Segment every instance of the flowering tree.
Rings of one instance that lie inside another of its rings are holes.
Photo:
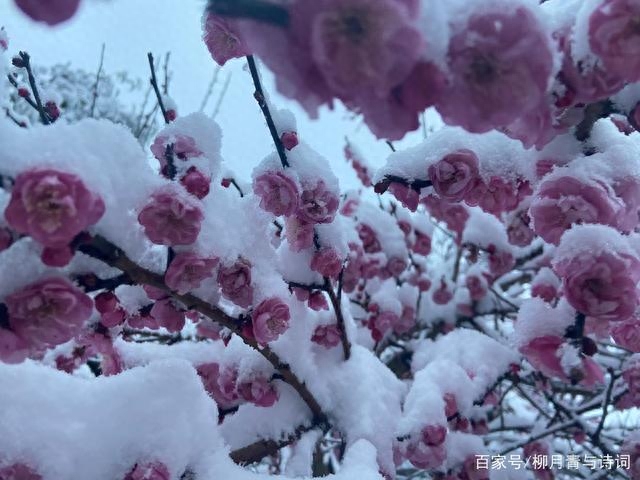
[[[630,409],[640,405],[640,239],[638,232],[640,201],[640,2],[636,0],[432,0],[211,0],[202,20],[203,39],[218,64],[246,57],[257,100],[274,143],[274,153],[256,164],[250,184],[222,169],[220,127],[203,113],[179,115],[158,80],[150,53],[151,86],[166,125],[154,134],[147,154],[131,130],[103,110],[77,108],[70,115],[54,94],[43,96],[28,52],[13,55],[1,101],[7,116],[0,120],[0,455],[0,480],[74,479],[127,480],[291,478],[328,475],[336,479],[401,479],[640,478],[640,441]],[[311,116],[338,101],[362,116],[369,129],[393,149],[384,168],[373,171],[364,152],[348,140],[343,151],[363,184],[359,191],[342,191],[326,160],[305,141],[291,113],[277,109],[261,86],[258,59],[275,74],[279,92],[299,102]],[[81,0],[15,0],[32,19],[54,25],[73,16]],[[447,125],[410,149],[396,152],[392,142],[418,127],[420,114],[433,107]],[[10,98],[30,109],[42,126],[15,120]],[[0,52],[11,49],[6,32],[0,31]]]

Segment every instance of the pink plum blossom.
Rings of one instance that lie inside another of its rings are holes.
[[[446,458],[446,452],[444,445],[434,446],[429,446],[422,442],[413,440],[408,444],[406,452],[406,457],[413,466],[417,468],[430,470],[438,467],[443,464]]]
[[[466,196],[476,185],[480,181],[478,166],[478,159],[473,151],[462,149],[447,155],[428,169],[428,173],[434,189],[439,196],[444,199],[451,202],[458,202],[464,200]]]
[[[0,327],[0,362],[11,364],[21,363],[23,361],[30,355],[30,344],[10,330]]]
[[[531,244],[535,237],[535,233],[530,227],[530,218],[527,212],[520,212],[517,214],[513,215],[507,227],[507,234],[509,243],[516,246],[525,247]]]
[[[333,279],[337,279],[342,269],[342,260],[334,248],[322,248],[314,253],[310,265],[311,269],[319,273],[324,277],[327,277]]]
[[[260,175],[254,179],[253,186],[254,192],[260,199],[260,208],[277,216],[291,216],[296,212],[298,207],[300,194],[295,181],[283,172],[276,172],[270,171]]]
[[[416,230],[415,235],[415,239],[411,247],[414,253],[421,255],[428,255],[431,251],[431,237]]]
[[[309,184],[303,185],[298,213],[301,219],[309,223],[329,223],[333,221],[339,205],[339,198],[330,190],[329,190],[323,180],[319,180],[314,184]]]
[[[80,5],[80,0],[50,0],[46,1],[36,0],[15,0],[16,5],[27,15],[32,19],[36,21],[45,23],[50,26],[53,26],[66,21],[73,17]]]
[[[321,325],[315,328],[311,341],[322,346],[326,348],[332,348],[340,344],[341,338],[340,331],[337,325]]]
[[[312,247],[314,239],[314,229],[313,224],[308,223],[296,217],[288,217],[285,222],[285,236],[292,250],[296,252]]]
[[[296,147],[299,143],[298,134],[294,131],[287,131],[282,134],[280,139],[284,147],[289,151]]]
[[[628,319],[637,310],[640,293],[637,286],[640,281],[640,261],[632,256],[611,251],[604,251],[597,254],[589,253],[580,253],[569,259],[564,259],[555,265],[555,271],[562,278],[565,297],[574,308],[583,314],[604,320],[616,321]]]
[[[107,291],[99,294],[94,298],[94,301],[96,309],[100,314],[101,318],[100,323],[107,328],[111,328],[121,324],[125,321],[126,313],[123,308],[119,305],[119,301],[116,295],[112,292]]]
[[[261,302],[253,311],[252,316],[253,333],[257,341],[262,344],[266,344],[275,340],[289,328],[290,315],[289,308],[286,303],[276,297],[272,297]]]
[[[381,311],[383,312],[376,313],[369,319],[369,327],[372,333],[372,337],[376,342],[381,340],[388,331],[392,329],[393,325],[397,325],[399,322],[399,317],[396,313],[389,311]]]
[[[146,206],[139,212],[138,221],[143,227],[146,235],[154,244],[171,246],[182,245],[189,245],[195,242],[200,232],[201,223],[204,217],[201,207],[189,198],[169,188],[159,190],[153,194]]]
[[[486,296],[488,289],[488,283],[486,277],[483,275],[468,275],[465,280],[466,285],[469,291],[471,299],[475,301],[478,301],[482,299]]]
[[[432,298],[434,302],[439,305],[445,305],[449,303],[453,298],[453,293],[451,292],[447,283],[443,278],[440,283],[440,287],[432,293]]]
[[[56,248],[46,247],[44,248],[41,255],[41,259],[44,264],[51,267],[64,267],[70,263],[73,258],[75,253],[73,249],[67,245],[63,247]]]
[[[125,476],[124,480],[170,480],[171,476],[167,466],[159,462],[154,462],[150,463],[139,463]]]
[[[165,274],[165,281],[167,286],[173,290],[181,294],[185,294],[200,287],[201,283],[208,278],[213,277],[214,270],[219,262],[219,258],[204,258],[192,252],[179,252],[172,260]]]
[[[617,216],[622,207],[621,202],[610,193],[606,186],[596,182],[584,183],[574,177],[565,176],[551,180],[543,181],[532,201],[529,214],[533,222],[533,230],[549,243],[558,244],[563,233],[575,224],[596,224],[615,225]]]
[[[499,217],[501,213],[515,209],[519,203],[519,188],[512,183],[500,177],[492,176],[488,183],[484,182],[477,182],[474,188],[465,196],[465,202],[469,205],[474,206],[478,206],[484,211]]]
[[[537,107],[544,97],[551,74],[553,63],[550,43],[536,17],[526,8],[520,7],[509,11],[486,11],[472,15],[465,28],[455,33],[449,43],[448,58],[451,75],[449,88],[437,104],[437,108],[447,123],[459,125],[471,132],[482,133],[497,127],[508,125],[525,113]]]
[[[63,277],[51,277],[36,282],[26,286],[6,297],[5,302],[8,310],[10,327],[18,336],[37,349],[44,349],[57,346],[70,340],[79,334],[84,324],[89,318],[93,310],[93,300]]]
[[[219,16],[211,14],[207,14],[204,23],[204,41],[213,59],[221,66],[225,65],[227,61],[236,58],[240,58],[251,54],[250,50],[239,31],[234,25],[233,21],[228,20]]]
[[[416,212],[419,202],[419,192],[412,188],[408,186],[401,183],[396,182],[392,182],[389,186],[388,190],[391,194],[395,196],[398,201],[400,201],[403,206],[413,212]]]
[[[357,227],[358,235],[362,242],[365,253],[376,253],[381,251],[382,249],[376,233],[369,225],[365,224],[359,224]]]
[[[105,212],[105,204],[99,196],[89,191],[81,179],[75,175],[47,168],[35,168],[21,173],[17,178],[13,187],[10,201],[5,211],[5,217],[9,226],[20,233],[29,235],[46,247],[64,247],[82,231],[98,222]]]
[[[262,407],[271,407],[278,399],[278,394],[273,385],[266,379],[262,377],[259,377],[247,382],[244,382],[238,385],[238,392],[243,399],[256,405]]]
[[[232,408],[241,403],[239,394],[237,390],[237,370],[230,367],[223,367],[222,369],[218,363],[209,363],[198,366],[196,370],[202,381],[205,389],[216,402],[221,409],[227,409]]]
[[[196,198],[201,199],[205,198],[210,193],[210,185],[211,181],[210,177],[206,176],[195,167],[190,167],[184,176],[180,179],[180,183],[182,184],[186,191],[195,196]]]
[[[0,479],[5,480],[42,480],[42,476],[37,473],[30,467],[24,464],[20,463],[14,463],[14,464],[1,468],[0,469]]]
[[[307,304],[309,308],[315,311],[328,310],[329,306],[326,297],[324,293],[320,291],[316,291],[311,293],[307,301]]]
[[[183,328],[185,324],[185,316],[183,311],[177,307],[171,299],[165,298],[156,301],[151,308],[150,315],[157,321],[160,326],[165,328],[172,333],[180,332]]]
[[[223,264],[219,268],[217,277],[217,281],[221,288],[223,295],[240,307],[247,308],[253,303],[253,293],[251,269],[252,265],[249,261],[240,257],[235,263],[227,265]]]
[[[589,18],[589,30],[588,35],[590,48],[601,60],[606,70],[618,75],[626,81],[633,82],[640,80],[640,31],[638,27],[640,15],[640,4],[635,0],[605,0],[600,2],[598,6]]]
[[[640,319],[633,317],[630,319],[612,324],[610,332],[612,337],[617,344],[627,349],[640,354]]]

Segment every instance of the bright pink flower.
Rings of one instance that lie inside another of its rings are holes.
[[[322,248],[314,253],[310,265],[311,269],[319,273],[324,277],[327,277],[333,279],[337,279],[342,269],[342,259],[339,257],[337,252],[332,248]]]
[[[321,325],[315,328],[311,341],[327,348],[332,348],[340,344],[341,340],[340,330],[337,325]]]
[[[320,291],[317,291],[310,294],[307,303],[308,307],[315,311],[328,310],[329,306],[326,297],[324,293]]]
[[[606,187],[596,182],[586,184],[575,178],[569,176],[543,181],[532,201],[529,214],[533,222],[534,231],[549,243],[558,244],[563,233],[575,224],[602,224],[615,226],[617,216],[622,208],[621,203],[611,196]]]
[[[153,194],[146,206],[142,209],[138,216],[138,221],[143,227],[148,238],[155,244],[169,246],[194,244],[200,232],[201,223],[204,218],[201,208],[190,198],[180,194],[172,189],[167,188],[160,190]]]
[[[339,199],[334,193],[326,188],[326,184],[322,180],[318,180],[314,186],[308,184],[304,186],[301,196],[298,214],[302,220],[311,223],[329,223],[333,221],[339,205]]]
[[[185,190],[199,199],[203,199],[209,194],[211,181],[210,177],[206,176],[195,167],[190,167],[184,176],[180,179],[180,183],[184,186]]]
[[[500,177],[495,176],[490,179],[488,183],[481,182],[477,182],[474,188],[466,195],[465,200],[468,205],[475,206],[479,206],[483,211],[500,217],[501,213],[515,209],[518,205],[520,200],[519,195],[519,190],[516,186]]]
[[[253,288],[251,284],[251,262],[240,257],[234,264],[228,265],[221,265],[218,271],[217,281],[221,288],[223,295],[237,305],[244,308],[248,308],[253,303]]]
[[[82,231],[98,222],[105,212],[105,206],[101,198],[88,190],[80,178],[72,174],[46,169],[35,168],[22,173],[17,177],[11,193],[11,199],[5,211],[5,217],[9,226],[21,233],[29,235],[44,246],[51,247],[64,247]]]
[[[639,353],[640,351],[640,319],[634,317],[624,321],[612,324],[610,333],[615,342],[619,345],[634,352]]]
[[[32,19],[39,22],[44,22],[50,26],[54,26],[67,20],[74,16],[79,7],[80,0],[49,0],[45,1],[39,0],[15,0],[16,5],[27,15]]]
[[[226,367],[221,370],[220,365],[216,363],[209,363],[198,366],[196,370],[202,381],[205,389],[216,402],[220,409],[228,409],[237,406],[240,402],[237,390],[237,369]]]
[[[431,237],[416,230],[415,235],[415,240],[411,248],[412,248],[413,252],[420,255],[428,255],[431,251]]]
[[[479,133],[510,124],[524,113],[537,107],[544,98],[553,65],[550,43],[537,19],[528,9],[520,7],[513,12],[487,12],[473,15],[464,29],[454,35],[450,40],[448,53],[449,65],[452,76],[449,89],[436,106],[447,123],[459,125],[472,132]]]
[[[290,317],[289,306],[277,297],[272,297],[261,302],[254,310],[252,314],[253,333],[257,341],[261,344],[265,344],[274,341],[288,329]]]
[[[37,473],[28,466],[21,463],[16,463],[0,469],[0,479],[5,480],[42,480],[42,476]]]
[[[299,143],[299,140],[296,131],[289,131],[285,132],[281,135],[281,141],[284,147],[289,151],[296,147]]]
[[[252,53],[233,22],[219,16],[211,14],[207,14],[204,24],[204,41],[211,55],[215,62],[222,66],[229,60],[235,58],[241,58]]]
[[[640,261],[636,258],[625,254],[620,254],[614,251],[604,251],[598,254],[590,253],[581,253],[570,259],[565,259],[555,265],[556,273],[562,278],[565,297],[574,308],[583,314],[604,320],[616,321],[628,319],[635,311],[639,304]]]
[[[272,384],[265,378],[260,377],[238,385],[238,392],[243,399],[256,405],[262,407],[271,407],[278,399],[278,393]]]
[[[446,451],[443,445],[433,447],[425,444],[421,440],[412,440],[407,446],[406,457],[413,466],[417,468],[429,470],[435,469],[443,464],[446,458]]]
[[[45,247],[42,252],[41,257],[42,262],[47,266],[56,267],[64,267],[70,263],[73,258],[75,254],[74,250],[68,246],[62,247]]]
[[[93,302],[91,298],[64,278],[54,277],[35,282],[6,297],[5,301],[8,311],[10,328],[20,337],[37,349],[44,349],[57,346],[70,340],[79,334],[84,324],[89,318],[93,310]]]
[[[508,240],[510,244],[521,247],[525,247],[531,244],[535,237],[535,233],[530,227],[530,216],[524,211],[514,215],[513,215],[507,227]]]
[[[592,50],[602,61],[605,68],[629,82],[634,82],[640,80],[640,28],[640,3],[636,0],[603,0],[591,15],[589,22],[589,44]]]
[[[478,166],[478,159],[473,151],[462,149],[447,155],[435,164],[430,166],[428,170],[428,174],[434,189],[439,196],[444,199],[451,202],[459,202],[465,199],[465,197],[476,185],[480,181]]]
[[[314,233],[315,235],[313,224],[308,223],[296,217],[288,217],[285,221],[285,236],[292,250],[296,252],[312,247],[313,245]]]
[[[213,276],[213,271],[219,262],[219,258],[203,258],[191,252],[181,252],[176,255],[171,262],[165,274],[165,281],[167,286],[180,294],[185,294],[200,287],[201,282]]]
[[[453,294],[450,290],[445,280],[442,278],[441,283],[439,288],[433,292],[432,297],[435,304],[441,305],[445,305],[449,303],[453,298]]]
[[[283,172],[276,172],[270,171],[260,175],[254,179],[253,186],[254,192],[260,199],[260,207],[266,211],[272,213],[277,216],[292,216],[297,210],[299,202],[299,192],[295,182]]]
[[[163,463],[157,462],[150,463],[136,464],[134,468],[125,476],[124,480],[170,480],[171,478],[168,468]]]
[[[21,363],[23,361],[30,355],[30,348],[27,342],[10,330],[0,327],[0,362],[11,364]]]
[[[416,212],[419,202],[419,192],[401,183],[396,182],[392,182],[388,187],[388,191],[399,201],[400,201],[403,206],[413,212]]]
[[[156,301],[151,308],[150,314],[158,323],[162,327],[166,328],[169,332],[174,333],[179,332],[184,328],[185,322],[185,316],[183,311],[177,307],[171,299],[167,298]]]
[[[123,323],[126,318],[126,313],[120,305],[117,296],[112,292],[109,291],[98,294],[94,299],[96,309],[100,314],[101,318],[100,323],[107,328],[111,328]]]
[[[470,294],[471,300],[478,301],[482,299],[486,296],[488,288],[487,279],[482,275],[470,275],[466,277],[465,283]]]
[[[358,224],[357,227],[358,234],[363,246],[365,253],[376,253],[381,251],[382,249],[376,233],[369,225],[363,224]]]
[[[190,136],[181,134],[168,136],[160,134],[154,141],[150,148],[154,156],[160,163],[162,172],[166,174],[167,162],[167,154],[170,153],[176,158],[183,160],[200,157],[204,154],[197,146],[194,138]],[[167,149],[170,148],[169,152]]]

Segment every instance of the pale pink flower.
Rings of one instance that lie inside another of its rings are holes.
[[[10,328],[21,338],[37,349],[44,349],[57,346],[70,340],[79,334],[84,324],[89,318],[93,310],[93,300],[63,277],[52,277],[35,282],[7,296],[5,300],[8,311]]]
[[[30,467],[24,464],[20,463],[16,463],[6,467],[0,468],[0,479],[5,480],[42,480],[42,476],[37,473]]]
[[[625,320],[633,315],[639,303],[640,261],[634,257],[613,251],[604,251],[599,253],[581,253],[570,259],[564,259],[555,265],[555,271],[562,278],[564,294],[569,303],[577,310],[583,314],[604,320],[616,321]]]
[[[221,288],[223,295],[237,305],[246,308],[252,304],[253,300],[253,288],[251,284],[251,262],[240,257],[236,262],[230,265],[221,265],[218,271],[217,277],[217,281]]]
[[[28,357],[30,353],[30,344],[10,330],[0,327],[0,362],[11,364],[15,364],[20,363]]]
[[[342,269],[342,260],[334,248],[322,248],[314,253],[310,265],[311,269],[319,273],[324,277],[327,277],[333,279],[337,279]]]
[[[183,328],[185,324],[185,316],[183,311],[177,307],[172,299],[166,298],[165,299],[157,300],[153,305],[150,312],[150,316],[156,320],[160,326],[166,328],[169,332],[174,333],[180,332]]]
[[[511,220],[508,225],[507,228],[508,239],[509,243],[516,246],[525,247],[531,244],[535,237],[535,233],[530,227],[530,216],[525,212],[520,212],[517,214],[512,216]]]
[[[481,181],[478,168],[478,159],[473,151],[462,149],[447,155],[428,169],[428,174],[434,189],[439,196],[444,199],[451,202],[459,202],[465,199],[466,195]]]
[[[415,235],[415,239],[411,248],[414,253],[421,255],[428,255],[431,251],[431,237],[416,230]]]
[[[407,446],[406,453],[406,457],[413,466],[417,468],[429,470],[435,469],[443,464],[446,458],[446,452],[444,445],[434,446],[428,446],[421,440],[412,440]]]
[[[403,206],[413,212],[416,212],[419,202],[419,192],[408,186],[401,183],[395,182],[391,182],[387,190],[399,201],[400,201]]]
[[[610,333],[615,342],[622,347],[637,353],[640,353],[640,319],[633,317],[622,322],[617,322],[611,325]]]
[[[289,245],[294,252],[297,252],[312,247],[314,239],[314,233],[315,235],[313,224],[308,223],[294,216],[295,217],[288,217],[285,221],[285,236]]]
[[[198,366],[196,370],[202,381],[205,389],[216,402],[220,409],[229,409],[235,407],[241,403],[239,395],[237,391],[237,370],[230,367],[225,367],[221,369],[219,363],[209,363]]]
[[[171,189],[167,188],[155,192],[147,204],[139,213],[138,220],[143,227],[148,238],[155,244],[168,246],[187,245],[194,243],[200,233],[201,223],[204,218],[201,208],[190,198]]]
[[[250,381],[239,384],[237,388],[240,395],[244,400],[261,407],[271,407],[278,399],[278,393],[272,384],[266,379],[261,376]]]
[[[171,262],[165,274],[165,281],[167,286],[180,294],[185,294],[200,287],[202,281],[213,276],[213,271],[219,262],[219,258],[203,258],[191,252],[181,252],[176,255]]]
[[[260,207],[266,211],[272,213],[277,216],[291,216],[296,212],[299,204],[299,192],[295,181],[288,176],[283,172],[276,172],[270,171],[260,175],[254,179],[253,186],[254,193],[260,198]]]
[[[213,14],[207,14],[204,23],[204,34],[203,39],[213,59],[221,66],[231,59],[235,58],[239,58],[252,54],[239,31],[235,26],[234,22]]]
[[[171,478],[168,468],[163,463],[157,462],[153,462],[151,463],[139,463],[125,476],[124,480],[170,480]]]
[[[155,139],[150,149],[154,156],[160,162],[161,172],[165,177],[168,177],[168,162],[167,158],[170,154],[174,159],[185,160],[200,157],[204,154],[197,146],[194,138],[188,135],[179,134],[173,135],[160,134]]]
[[[381,251],[382,249],[376,233],[369,225],[361,223],[357,225],[357,230],[359,237],[362,242],[363,248],[366,253],[376,253]]]
[[[327,348],[332,348],[340,344],[341,340],[340,330],[336,324],[332,325],[321,325],[316,328],[311,339],[311,341]]]
[[[272,297],[263,301],[256,307],[252,313],[252,318],[253,332],[256,340],[261,344],[266,344],[275,340],[289,328],[290,315],[289,308],[286,303],[276,297]]]
[[[180,183],[182,184],[186,191],[195,196],[196,198],[201,199],[205,198],[210,193],[210,188],[211,178],[205,175],[196,168],[192,166],[187,171],[185,175],[180,179]]]
[[[606,70],[619,76],[626,81],[633,82],[640,80],[640,3],[636,0],[603,0],[591,15],[589,19],[589,44],[592,51],[601,59]]]
[[[16,5],[27,15],[32,19],[39,22],[43,22],[51,26],[53,26],[66,21],[73,17],[80,5],[80,0],[49,0],[45,1],[39,0],[15,0]]]
[[[319,180],[314,184],[304,184],[301,196],[298,214],[302,220],[311,223],[329,223],[333,221],[339,205],[339,200],[335,193],[329,190],[323,180]]]
[[[563,233],[575,224],[601,224],[615,226],[617,216],[623,207],[620,201],[611,194],[605,186],[597,182],[585,183],[573,177],[566,176],[543,181],[533,199],[529,210],[529,214],[533,222],[533,230],[548,243],[558,244]]]
[[[459,125],[472,132],[479,133],[510,124],[524,113],[537,107],[544,98],[553,65],[550,40],[536,18],[528,9],[521,7],[511,12],[489,11],[473,15],[463,29],[453,35],[449,43],[448,58],[451,73],[450,86],[436,106],[447,123]]]
[[[64,247],[82,231],[98,222],[105,212],[105,206],[101,198],[88,190],[80,178],[74,175],[51,169],[35,168],[22,173],[17,177],[11,193],[11,199],[5,211],[5,217],[9,226],[20,233],[29,235],[44,246],[51,247]]]
[[[465,202],[469,205],[474,206],[478,206],[485,212],[498,216],[502,213],[516,208],[521,200],[520,195],[519,188],[512,183],[500,177],[495,176],[490,178],[489,183],[481,182],[477,182],[472,190],[465,196]]]

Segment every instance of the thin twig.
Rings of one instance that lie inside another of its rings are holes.
[[[283,167],[286,168],[290,166],[287,159],[285,149],[279,135],[268,105],[260,79],[254,57],[250,55],[246,57],[255,88],[254,96],[260,107],[267,123],[273,141],[281,161]]]
[[[19,55],[23,63],[23,68],[26,70],[31,90],[34,97],[35,105],[40,117],[41,122],[45,125],[49,125],[51,121],[46,112],[43,106],[40,95],[38,90],[36,81],[31,65],[30,59],[30,55],[26,52],[20,50]]]
[[[328,294],[335,313],[338,326],[340,333],[342,346],[345,360],[349,360],[351,353],[351,345],[346,332],[346,327],[341,305],[341,294],[342,286],[341,288],[342,281],[343,269],[340,274],[338,296],[334,291],[330,281],[328,278],[324,278],[324,283],[323,290]]]
[[[94,118],[95,109],[98,96],[98,92],[99,84],[103,67],[104,58],[105,52],[105,43],[102,44],[99,66],[97,71],[96,78],[94,85],[92,102],[90,110],[90,117]]]
[[[213,74],[201,103],[199,110],[199,112],[203,112],[205,109],[210,97],[211,97],[213,90],[218,78],[220,70],[220,66],[217,66]]]
[[[170,79],[169,69],[168,69],[170,57],[171,51],[167,52],[165,56],[164,67],[164,72],[163,93],[168,96],[168,91]]]
[[[229,73],[226,79],[222,89],[219,95],[214,109],[212,114],[212,118],[214,118],[219,114],[220,108],[228,90],[232,77],[232,73]]]
[[[150,82],[153,88],[157,98],[157,101],[161,111],[166,124],[169,124],[170,122],[163,100],[157,81],[156,73],[155,68],[153,56],[151,52],[148,53],[148,58],[151,75]]]

